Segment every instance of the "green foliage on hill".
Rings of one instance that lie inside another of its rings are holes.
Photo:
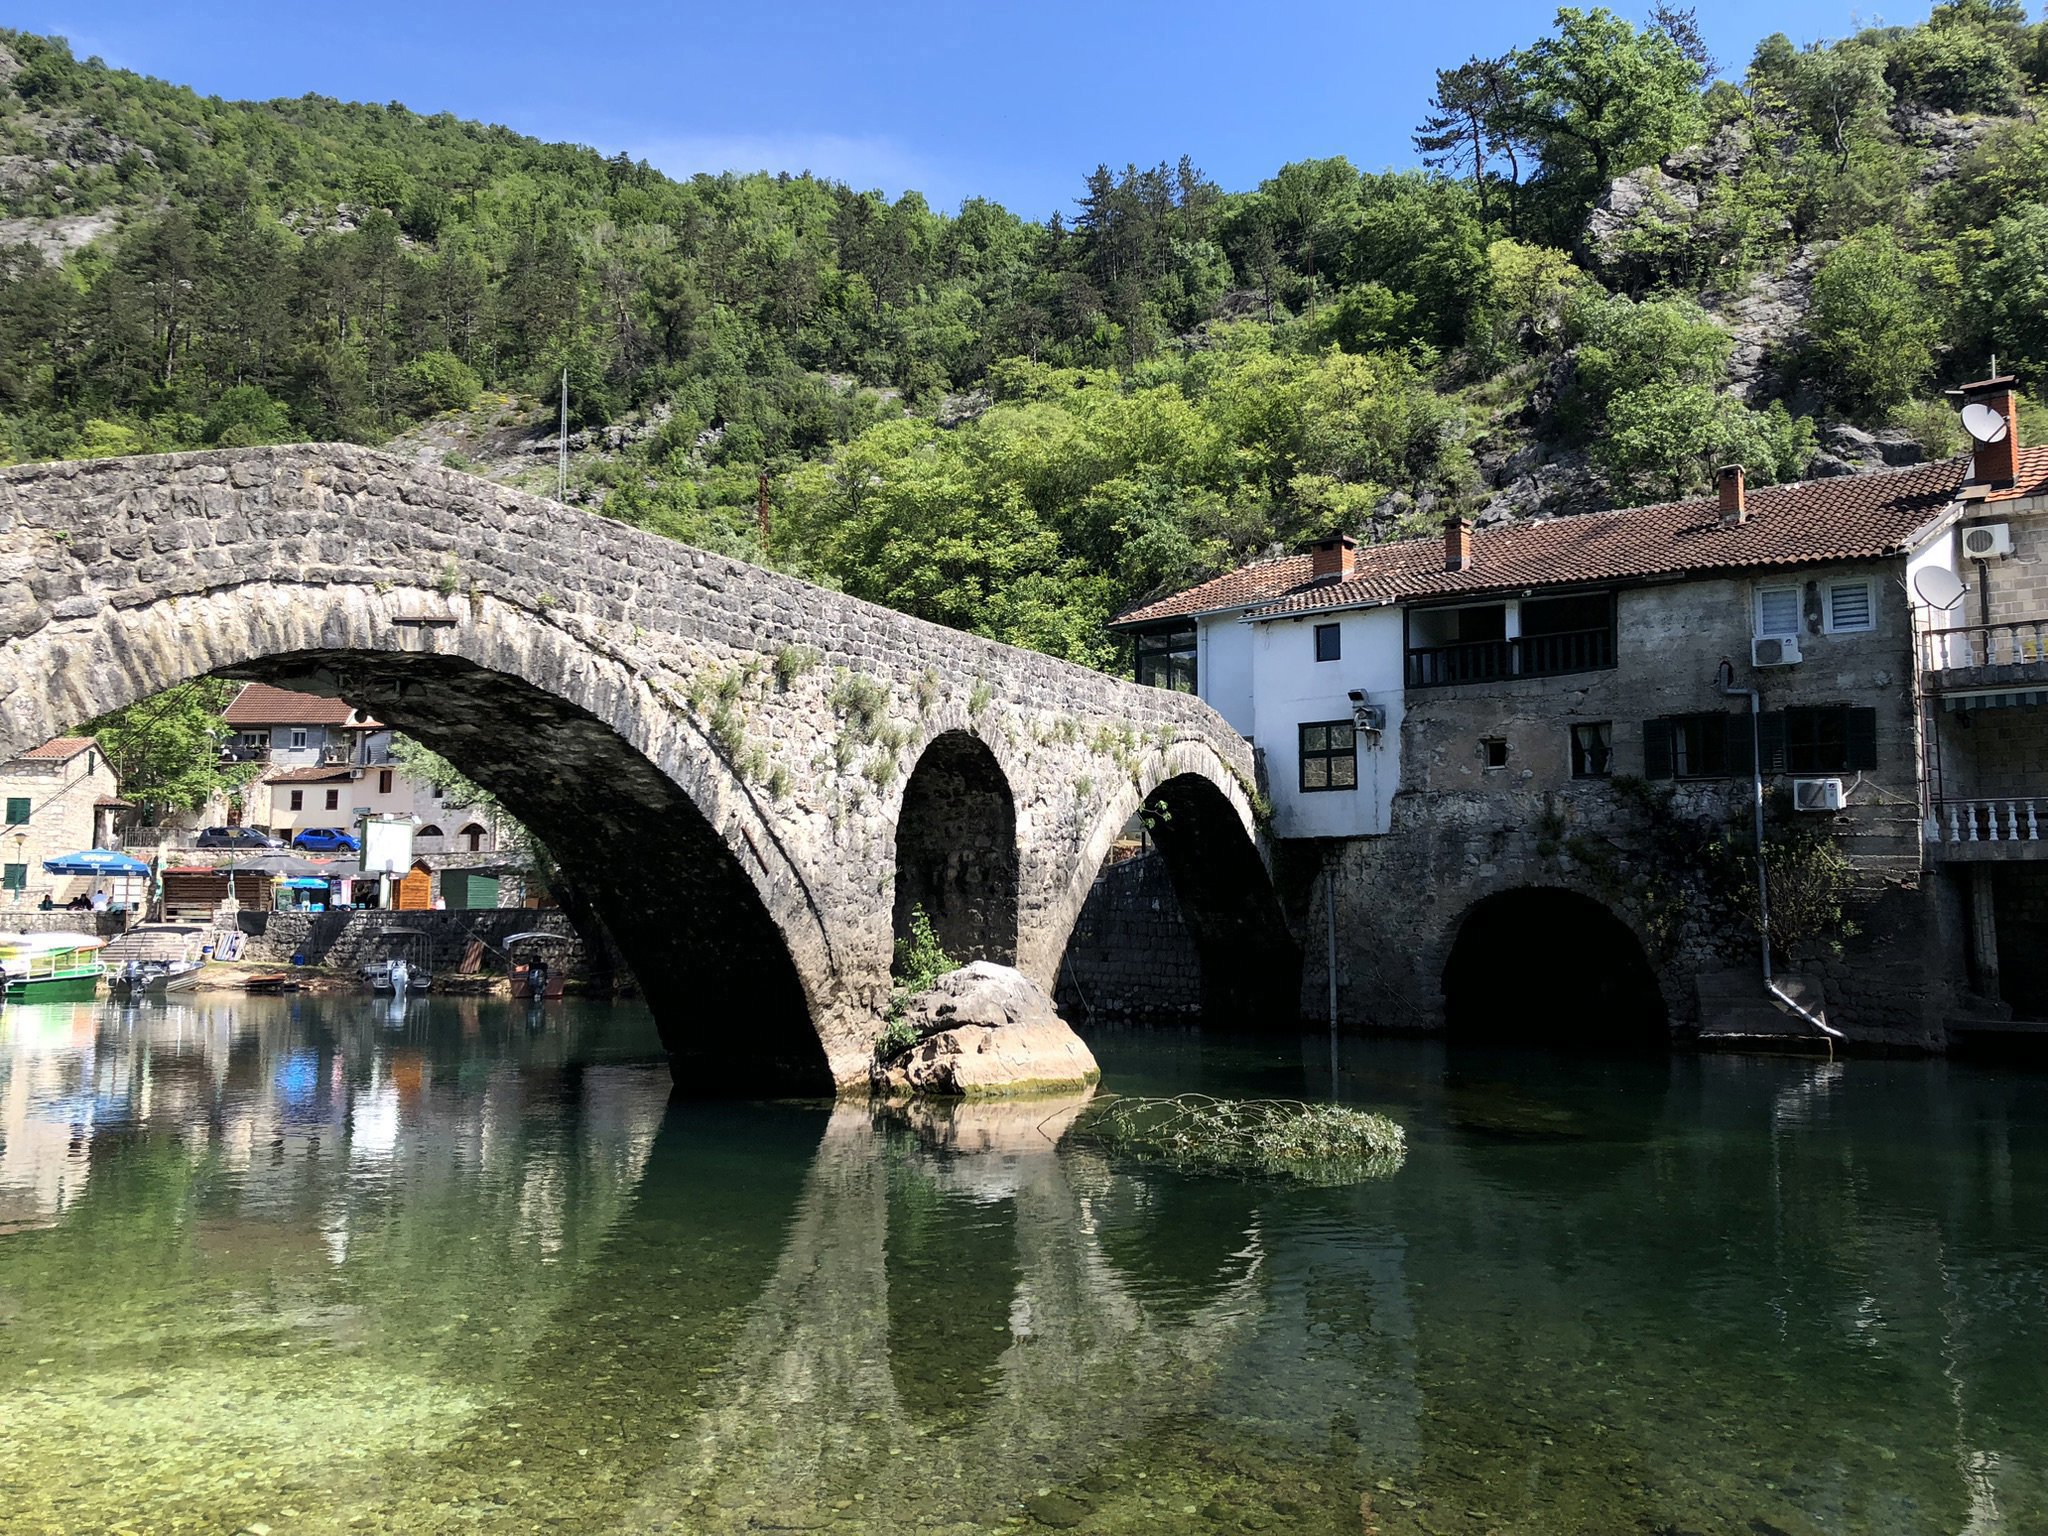
[[[1691,494],[1730,458],[1762,480],[1803,474],[1827,419],[1943,435],[1938,392],[2001,357],[2039,389],[2048,354],[2048,133],[2032,116],[2048,86],[2048,30],[2007,0],[1952,0],[1918,27],[1876,27],[1825,45],[1766,38],[1738,78],[1717,78],[1688,13],[1659,5],[1645,22],[1569,7],[1520,49],[1443,69],[1416,141],[1425,169],[1363,173],[1342,158],[1297,161],[1241,193],[1222,190],[1189,162],[1087,175],[1071,217],[1032,222],[978,199],[952,213],[799,175],[665,177],[645,164],[403,108],[323,99],[231,104],[74,57],[60,41],[0,31],[0,383],[0,460],[319,438],[377,441],[480,398],[513,395],[538,435],[552,434],[555,381],[568,372],[573,429],[614,432],[576,460],[576,491],[627,522],[800,572],[932,618],[1094,663],[1112,659],[1101,619],[1140,596],[1339,526],[1384,537],[1486,501],[1530,447],[1565,456],[1586,503]],[[1787,285],[1790,320],[1743,336],[1733,298],[1763,280]],[[1746,348],[1770,366],[1746,396],[1729,391],[1731,358]],[[755,510],[764,474],[773,516],[764,548]]]

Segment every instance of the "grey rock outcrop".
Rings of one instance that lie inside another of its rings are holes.
[[[1096,1082],[1101,1070],[1087,1047],[1059,1015],[1050,997],[1017,969],[988,962],[976,962],[946,974],[911,1003],[904,1018],[922,1037],[906,1052],[876,1068],[873,1080],[881,1092],[945,1097],[973,1097],[1068,1091]]]

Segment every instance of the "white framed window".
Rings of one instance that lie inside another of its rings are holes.
[[[1804,630],[1801,611],[1800,589],[1795,585],[1761,586],[1756,589],[1756,636],[1761,637],[1799,636]]]
[[[1825,630],[1829,634],[1868,632],[1876,628],[1873,582],[1866,578],[1831,582],[1826,589]]]
[[[295,749],[304,748],[307,744],[307,732],[303,729],[293,729],[291,733],[290,746]]]

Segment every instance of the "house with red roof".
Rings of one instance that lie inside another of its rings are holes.
[[[7,909],[38,905],[46,895],[59,906],[78,895],[89,895],[97,882],[88,877],[54,876],[43,871],[43,860],[96,847],[119,847],[119,818],[129,807],[119,797],[117,780],[95,738],[61,735],[0,764],[0,928],[7,927]]]
[[[1334,913],[1328,944],[1310,920],[1305,1002],[1358,1023],[1430,1022],[1483,1008],[1500,1015],[1548,955],[1586,956],[1586,935],[1611,923],[1632,939],[1599,986],[1582,987],[1591,1014],[1625,990],[1677,1028],[1711,1020],[1722,955],[1695,933],[1688,956],[1652,953],[1667,939],[1637,784],[1650,786],[1663,816],[1735,825],[1757,792],[1825,831],[1855,869],[1862,928],[1888,936],[1907,978],[1869,964],[1804,979],[1813,1006],[1763,990],[1760,958],[1739,985],[1815,1035],[1824,1016],[1872,1040],[1939,1047],[1959,1014],[2048,1011],[2048,810],[2048,447],[2021,446],[2014,379],[2001,376],[1959,391],[1976,447],[1955,461],[1756,488],[1730,465],[1711,496],[1494,528],[1450,520],[1442,535],[1363,547],[1337,536],[1129,609],[1112,626],[1131,637],[1139,681],[1198,692],[1258,748],[1283,867],[1297,871],[1304,910]]]
[[[243,795],[245,821],[289,842],[304,830],[337,828],[354,833],[362,816],[409,817],[416,827],[415,845],[421,853],[488,850],[498,847],[497,818],[487,807],[456,805],[432,785],[408,776],[392,754],[390,728],[344,701],[250,682],[227,704],[222,717],[232,732],[225,749],[236,759],[265,765]]]

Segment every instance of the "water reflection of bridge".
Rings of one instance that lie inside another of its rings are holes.
[[[299,1507],[299,1528],[340,1531],[351,1515],[397,1528],[733,1531],[850,1519],[869,1528],[987,1529],[1051,1490],[1073,1495],[1085,1530],[1187,1523],[1186,1503],[1268,1516],[1276,1528],[1357,1532],[1363,1491],[1385,1536],[1410,1530],[1406,1497],[1439,1529],[1556,1528],[1566,1512],[1709,1529],[1756,1516],[1793,1531],[1802,1507],[1894,1529],[1910,1495],[1951,1529],[2018,1530],[2042,1506],[2037,1429],[2022,1422],[2043,1325],[2024,1306],[2048,1269],[2006,1240],[1988,1267],[1971,1258],[2021,1215],[2030,1121],[1996,1084],[1925,1082],[1972,1110],[1940,1173],[1916,1175],[1913,1147],[1869,1128],[1938,1122],[1955,1107],[1869,1087],[1845,1101],[1841,1078],[1733,1062],[1658,1064],[1655,1084],[1597,1083],[1580,1099],[1491,1085],[1476,1067],[1431,1101],[1456,1140],[1422,1140],[1402,1176],[1364,1191],[1302,1193],[1151,1176],[1055,1141],[1043,1108],[875,1119],[852,1107],[670,1105],[665,1077],[569,1032],[508,1029],[502,1009],[434,1010],[393,1029],[347,1005],[263,1003],[116,1015],[20,1010],[0,1017],[0,1212],[21,1226],[0,1247],[0,1443],[23,1521],[155,1509],[233,1526]],[[42,1472],[91,1448],[93,1492],[38,1506]],[[1758,1426],[1785,1436],[1787,1468],[1757,1469]],[[1854,1400],[1802,1394],[1841,1379],[1866,1384]],[[1742,1234],[1717,1254],[1693,1236]],[[1938,1199],[1897,1206],[1894,1186]]]

